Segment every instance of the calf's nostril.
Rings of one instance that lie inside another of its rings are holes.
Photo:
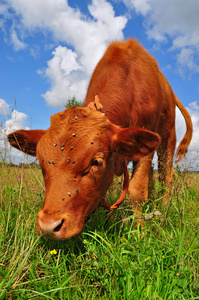
[[[64,222],[64,218],[59,225],[55,227],[53,231],[56,232],[58,232],[61,228]]]

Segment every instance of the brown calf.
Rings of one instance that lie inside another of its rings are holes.
[[[156,149],[158,154],[158,168],[160,180],[170,189],[172,185],[173,169],[173,158],[176,144],[175,123],[175,105],[179,107],[185,119],[187,130],[177,150],[179,160],[186,154],[192,135],[192,124],[189,114],[174,94],[166,79],[159,69],[155,60],[135,41],[130,39],[123,42],[115,42],[111,44],[98,64],[92,76],[84,103],[82,108],[69,108],[62,112],[56,114],[51,117],[51,127],[47,130],[34,130],[28,131],[20,130],[8,135],[8,139],[11,145],[28,154],[37,156],[43,172],[46,188],[46,192],[44,204],[37,217],[37,232],[53,239],[67,239],[81,232],[86,217],[101,204],[109,208],[107,203],[103,199],[112,181],[114,174],[119,175],[125,174],[124,190],[128,189],[128,177],[126,165],[126,161],[133,161],[134,168],[129,187],[129,198],[135,212],[139,217],[143,203],[147,200],[148,196],[149,173],[153,156]],[[122,197],[111,209],[118,207],[125,198],[125,190]]]

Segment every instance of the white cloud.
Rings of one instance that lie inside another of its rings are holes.
[[[179,167],[183,170],[188,170],[190,171],[199,169],[199,155],[198,151],[199,139],[199,106],[197,102],[193,102],[189,104],[189,107],[186,107],[191,117],[193,125],[193,133],[192,140],[188,148],[188,152],[185,157],[178,164]],[[183,138],[186,131],[186,126],[184,118],[181,113],[179,109],[176,106],[176,119],[175,123],[176,127],[176,136],[177,140],[176,147],[176,151],[179,144]],[[156,170],[157,168],[157,154],[155,153],[153,161],[154,167]],[[175,157],[174,155],[174,165],[175,163]]]
[[[164,66],[162,70],[165,71],[173,69],[172,68],[170,64],[168,65],[165,66],[165,68]]]
[[[195,166],[197,163],[197,168],[198,170],[199,162],[198,146],[199,144],[199,107],[196,102],[193,102],[189,104],[189,108],[188,106],[187,109],[191,117],[193,125],[193,135],[191,143],[190,143],[188,152],[187,157],[190,166],[190,162],[194,161]],[[177,142],[177,146],[182,139],[186,131],[186,127],[184,119],[181,113],[177,107],[176,112],[176,124]],[[194,169],[194,164],[193,166],[191,162],[191,167],[193,167]]]
[[[59,46],[53,52],[54,57],[48,62],[48,68],[42,73],[51,80],[51,89],[43,95],[43,96],[48,104],[55,107],[59,106],[63,106],[69,98],[71,98],[75,95],[77,99],[83,99],[84,95],[85,95],[88,82],[88,80],[82,70],[83,70],[82,66],[78,63],[77,58],[77,54],[71,50],[65,47]]]
[[[199,65],[197,64],[197,60],[194,55],[194,50],[190,48],[183,48],[177,56],[177,66],[179,74],[183,77],[186,70],[187,68],[191,73],[195,73],[199,72]]]
[[[11,32],[11,40],[13,44],[14,49],[15,51],[24,50],[27,46],[27,44],[19,40],[17,33],[14,29]]]
[[[30,50],[30,54],[36,59],[38,59],[40,56],[40,46],[38,45],[34,45],[32,46],[31,46]]]
[[[2,115],[6,117],[10,112],[10,106],[5,100],[1,99],[0,100],[0,115]]]
[[[116,16],[112,4],[107,0],[93,0],[88,6],[89,14],[85,15],[77,8],[71,8],[66,0],[37,0],[33,1],[21,0],[11,0],[6,4],[0,4],[0,10],[5,18],[9,18],[14,23],[11,32],[11,38],[15,50],[25,49],[28,45],[23,42],[23,33],[32,33],[38,30],[44,33],[50,33],[56,42],[60,43],[68,48],[72,47],[73,51],[76,55],[76,61],[81,68],[81,72],[74,69],[68,74],[68,78],[64,77],[59,85],[53,74],[57,74],[57,65],[54,71],[53,66],[49,61],[45,74],[49,77],[51,84],[51,89],[44,94],[45,101],[50,105],[57,106],[65,102],[65,99],[71,97],[71,93],[78,94],[82,100],[85,93],[83,91],[96,64],[102,55],[109,41],[117,39],[123,39],[123,30],[127,24],[127,19],[125,15]],[[160,42],[168,43],[170,51],[177,51],[176,57],[177,61],[177,69],[182,77],[187,70],[191,73],[199,72],[199,37],[198,33],[199,23],[198,12],[199,14],[199,0],[193,0],[189,1],[185,0],[120,0],[125,3],[126,7],[144,16],[144,23],[148,37]],[[30,51],[34,57],[38,57],[39,53],[38,48],[31,48]],[[53,53],[52,61],[55,61],[57,47]],[[78,78],[77,84],[68,79],[70,75],[73,80]],[[68,87],[63,90],[65,82]],[[62,94],[70,92],[63,97]],[[170,42],[173,42],[170,48]]]
[[[6,16],[7,17],[8,16],[8,12],[9,6],[7,3],[2,3],[1,1],[0,6],[0,15]],[[4,25],[4,20],[2,17],[0,20],[0,27],[3,27]]]
[[[67,99],[75,95],[80,100],[84,98],[89,78],[97,62],[98,62],[110,41],[118,39],[123,39],[123,30],[126,25],[128,19],[124,16],[116,16],[112,5],[107,0],[94,0],[88,5],[89,15],[82,14],[80,10],[70,7],[67,1],[63,0],[37,0],[33,1],[19,0],[10,0],[10,6],[14,11],[13,18],[14,18],[11,38],[15,50],[20,50],[28,46],[17,37],[25,31],[27,33],[39,30],[43,32],[49,32],[55,41],[62,44],[53,51],[53,58],[49,60],[46,70],[37,72],[43,74],[50,80],[51,86],[49,90],[43,95],[47,104],[56,107],[63,106]],[[38,55],[38,50],[35,54],[35,49],[30,49],[32,55]],[[68,49],[72,46],[72,50]]]
[[[0,160],[3,159],[7,161],[8,162],[10,162],[10,159],[15,163],[17,164],[21,162],[27,162],[27,157],[25,154],[18,150],[10,146],[7,140],[7,135],[12,132],[16,130],[23,129],[29,130],[31,128],[27,126],[27,122],[28,116],[24,113],[14,110],[11,115],[9,119],[8,117],[3,127],[0,128]]]
[[[43,1],[37,0],[32,1],[20,0],[10,0],[10,5],[14,10],[16,15],[20,16],[22,21],[23,25],[31,31],[35,29],[36,28],[43,28],[47,27],[51,28],[55,25],[57,18],[60,14],[65,12],[68,8],[68,6],[67,1],[63,0],[41,0]]]
[[[123,1],[127,7],[128,7],[135,10],[137,12],[135,13],[140,13],[144,15],[146,15],[150,10],[150,0],[123,0]]]
[[[181,76],[188,70],[192,73],[199,72],[199,37],[198,33],[199,23],[199,0],[192,0],[190,1],[184,0],[124,0],[123,1],[129,9],[133,9],[145,16],[144,23],[148,37],[162,43],[172,42],[172,46],[167,50],[176,51],[180,54],[176,55],[177,60],[177,68]]]
[[[30,129],[30,128],[26,126],[28,117],[25,113],[17,111],[18,110],[13,110],[11,116],[11,118],[5,121],[4,128],[5,133],[7,134],[13,131],[21,129],[26,129],[26,130]]]
[[[199,106],[195,100],[193,103],[192,101],[189,105],[189,107],[193,110],[198,110],[199,112]]]
[[[198,0],[193,0],[189,1],[183,0],[170,0],[166,1],[162,0],[150,0],[150,10],[148,15],[146,24],[148,31],[148,35],[152,34],[155,39],[155,35],[154,32],[159,32],[163,37],[167,38],[167,36],[174,37],[174,41],[180,36],[188,36],[193,37],[198,29],[199,20],[198,19],[199,4]]]

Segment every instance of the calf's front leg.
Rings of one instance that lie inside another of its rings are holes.
[[[143,226],[145,222],[143,218],[142,217],[142,204],[144,204],[148,199],[148,190],[151,165],[154,153],[155,152],[153,152],[142,158],[137,162],[134,162],[133,167],[132,177],[129,186],[129,191],[130,205],[131,203],[133,209],[134,215],[138,222]]]

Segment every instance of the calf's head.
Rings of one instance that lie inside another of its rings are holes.
[[[69,108],[62,112],[56,114],[51,117],[51,127],[47,130],[19,130],[8,135],[8,139],[11,145],[30,155],[37,156],[43,173],[46,189],[44,204],[37,216],[37,232],[53,239],[66,239],[79,234],[82,230],[85,219],[90,213],[96,209],[105,195],[112,181],[114,174],[118,175],[122,173],[122,163],[124,159],[131,160],[136,160],[156,149],[159,145],[160,139],[158,135],[149,131],[138,128],[129,128],[123,129],[109,122],[106,116],[100,111],[90,107],[83,108]]]

